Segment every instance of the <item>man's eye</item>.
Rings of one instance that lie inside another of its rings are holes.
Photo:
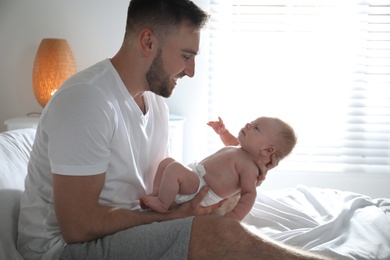
[[[190,59],[190,55],[182,55],[184,61],[186,61]]]

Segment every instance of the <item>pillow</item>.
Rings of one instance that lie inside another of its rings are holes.
[[[16,260],[23,259],[16,249],[16,245],[18,220],[22,191],[13,189],[2,189],[0,192],[0,203],[1,207],[0,214],[0,259],[9,259]]]
[[[17,189],[24,190],[24,180],[27,173],[27,166],[35,136],[36,129],[21,129],[0,133],[0,189]]]

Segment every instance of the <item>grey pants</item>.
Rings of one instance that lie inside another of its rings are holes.
[[[107,236],[100,239],[89,242],[76,244],[71,244],[67,245],[61,255],[60,259],[67,260],[80,259],[84,260],[89,259],[93,260],[106,259],[118,260],[123,259],[134,259],[138,260],[149,259],[151,260],[162,259],[172,260],[177,259],[179,260],[187,258],[188,248],[190,237],[193,217],[188,218],[144,225],[139,226],[118,232],[112,235]]]

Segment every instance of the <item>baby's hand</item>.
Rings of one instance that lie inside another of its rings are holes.
[[[227,131],[227,130],[221,118],[219,116],[218,119],[220,121],[211,121],[206,124],[213,128],[214,131],[219,135],[225,134]]]

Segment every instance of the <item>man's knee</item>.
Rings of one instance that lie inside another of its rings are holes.
[[[194,235],[194,239],[198,239],[203,242],[204,242],[207,247],[208,239],[212,239],[215,241],[211,244],[215,245],[216,241],[219,241],[226,246],[231,243],[234,244],[247,234],[245,230],[238,221],[232,218],[223,217],[219,216],[205,216],[195,218],[192,227],[192,232],[191,239]]]
[[[214,232],[218,234],[223,241],[231,240],[235,240],[239,237],[246,234],[246,233],[239,221],[235,219],[226,217],[219,217],[218,219],[214,220],[215,222],[214,224],[213,222]]]
[[[218,250],[226,250],[228,247],[231,251],[244,240],[248,240],[248,234],[238,221],[232,218],[225,217],[212,215],[210,216],[196,217],[193,222],[190,243],[190,252],[192,251],[199,252],[199,250],[206,250],[210,255],[211,251],[217,251],[214,253],[222,253]]]

